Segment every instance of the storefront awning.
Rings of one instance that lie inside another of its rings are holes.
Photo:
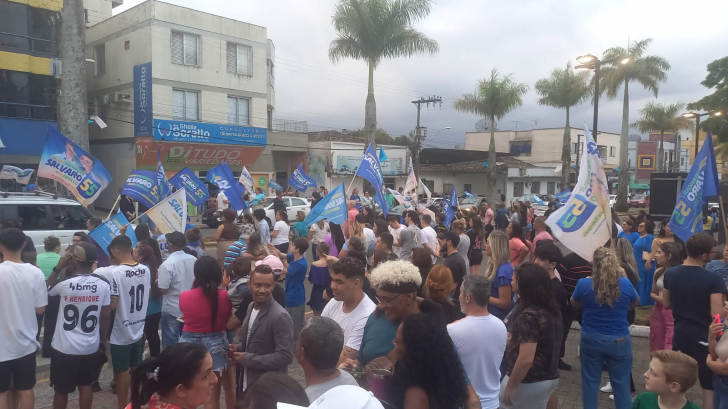
[[[650,185],[648,184],[641,184],[637,183],[633,180],[630,180],[629,189],[633,189],[648,190],[650,189]]]

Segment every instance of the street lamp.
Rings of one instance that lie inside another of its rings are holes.
[[[453,128],[451,126],[447,126],[438,130],[432,138],[424,143],[420,147],[419,142],[419,138],[417,138],[418,145],[415,154],[415,169],[416,177],[420,179],[420,153],[423,149],[427,147],[427,145],[433,141],[440,132],[444,130],[449,130]]]
[[[577,57],[576,60],[581,64],[574,67],[577,69],[593,69],[595,73],[594,74],[594,112],[592,133],[596,143],[597,137],[599,90],[600,67],[604,64],[614,63],[618,61],[621,64],[626,64],[630,62],[630,58],[621,56],[608,59],[602,60],[591,54],[587,54]]]
[[[701,116],[721,116],[723,111],[711,111],[700,114],[692,111],[683,114],[682,116],[686,118],[695,118],[696,122],[695,146],[695,153],[694,158],[697,156],[699,147],[699,142],[700,120]]]

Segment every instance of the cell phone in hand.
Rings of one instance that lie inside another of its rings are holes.
[[[715,314],[713,317],[714,322],[716,323],[720,323],[721,321],[721,317],[719,314]],[[722,330],[715,335],[719,337],[723,335],[723,331]]]
[[[345,367],[347,368],[338,368],[352,375],[357,376],[362,376],[366,373],[363,370],[349,367]]]

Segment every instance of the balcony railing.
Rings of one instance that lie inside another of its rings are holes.
[[[275,132],[286,132],[299,133],[308,134],[308,126],[307,121],[298,121],[282,119],[273,119],[269,127],[269,130]]]
[[[57,120],[57,114],[55,106],[41,105],[36,105],[4,102],[0,102],[0,117],[20,118],[25,119],[46,120],[50,120],[54,121]]]
[[[58,50],[56,41],[36,38],[18,34],[4,32],[0,32],[0,47],[16,48],[23,50],[27,50],[37,54],[44,54],[50,57],[54,57],[58,56]]]

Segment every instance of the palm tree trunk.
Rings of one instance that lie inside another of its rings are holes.
[[[369,73],[368,92],[365,105],[365,132],[367,145],[371,144],[374,147],[376,147],[375,137],[377,128],[376,119],[376,104],[374,94],[373,80],[374,70],[374,62],[369,60]]]
[[[569,183],[569,178],[571,167],[571,157],[570,118],[570,109],[568,106],[566,109],[566,121],[562,143],[562,155],[561,159],[562,163],[561,179],[561,183],[560,190],[564,190],[568,187]]]
[[[660,141],[657,158],[657,172],[661,174],[664,170],[664,162],[663,164],[664,156],[664,150],[663,146],[664,140],[664,130],[661,130],[660,137]]]
[[[487,196],[491,201],[495,199],[497,190],[496,185],[496,157],[495,134],[495,118],[493,114],[490,118],[491,128],[491,134],[489,146],[488,165],[488,191]],[[507,192],[503,192],[508,196]]]
[[[619,173],[617,202],[615,207],[617,211],[625,211],[629,210],[628,198],[629,184],[628,147],[629,113],[629,103],[628,86],[629,82],[625,80],[624,88],[623,117],[620,141]]]

